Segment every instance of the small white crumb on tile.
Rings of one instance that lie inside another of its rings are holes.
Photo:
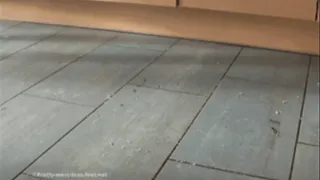
[[[275,111],[275,114],[278,115],[282,113],[281,111]]]

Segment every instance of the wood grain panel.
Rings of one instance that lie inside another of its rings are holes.
[[[100,2],[72,1],[68,2],[54,1],[37,1],[33,0],[27,1],[18,0],[14,1],[4,1],[0,2],[0,8],[2,5],[2,13],[0,13],[0,19],[16,20],[34,22],[50,23],[84,27],[108,29],[174,37],[179,37],[228,43],[284,50],[304,53],[319,54],[319,24],[315,22],[266,17],[200,10],[180,9],[122,4]]]
[[[239,1],[231,0],[180,0],[179,6],[186,7],[206,9],[221,11],[241,13],[279,17],[289,18],[314,21],[314,17],[316,12],[316,0],[267,0],[269,1],[261,0],[243,0]]]
[[[317,15],[316,19],[319,24],[320,20],[320,11],[319,13],[320,9],[319,11],[320,7],[319,8],[320,4],[320,1],[318,0],[317,5]]]
[[[175,0],[90,0],[93,1],[99,1],[106,2],[123,3],[138,4],[149,5],[166,6],[171,7],[175,7],[177,3],[177,1]]]

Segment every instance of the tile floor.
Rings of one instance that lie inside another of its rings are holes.
[[[0,180],[65,180],[70,179],[151,180],[319,180],[319,57],[260,49],[160,37],[39,24],[0,21]]]

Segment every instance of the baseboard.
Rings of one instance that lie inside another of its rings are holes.
[[[287,19],[229,13],[200,10],[180,8],[160,7],[144,5],[123,4],[75,0],[52,1],[46,0],[15,0],[13,1],[0,1],[0,19],[56,24],[103,29],[167,36],[227,43],[266,48],[310,54],[319,54],[319,23],[311,21],[307,21]]]

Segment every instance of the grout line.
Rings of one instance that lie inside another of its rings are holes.
[[[17,26],[23,24],[23,22],[17,22],[17,24],[15,24],[6,28],[1,31],[0,32],[2,33]],[[14,22],[14,21],[9,20],[9,21]]]
[[[194,117],[191,122],[188,126],[185,131],[180,138],[176,144],[173,148],[172,150],[168,155],[165,160],[160,167],[153,177],[152,180],[155,180],[165,165],[166,163],[170,158],[170,157],[176,149],[182,140],[193,124],[211,97],[214,93],[216,89],[217,89],[221,82],[229,71],[232,66],[236,60],[239,56],[242,51],[243,48],[241,48],[238,53],[234,58],[232,62],[231,62],[229,66],[224,73],[220,78],[219,82],[216,84],[214,88],[210,94],[206,99],[204,103],[201,107],[200,109]]]
[[[63,139],[75,129],[90,116],[105,103],[102,103],[96,107],[83,118],[70,129],[59,138],[51,145],[37,157],[30,163],[24,168],[14,177],[11,179],[14,180],[19,176],[22,174],[31,166],[39,159],[50,150]]]
[[[0,108],[2,106],[13,99],[29,90],[30,89],[39,84],[53,75],[57,73],[71,64],[77,61],[94,51],[102,46],[110,40],[114,39],[115,38],[117,37],[115,36],[116,37],[111,38],[105,42],[101,44],[100,44],[89,51],[81,55],[73,60],[69,62],[65,65],[63,66],[51,73],[47,76],[30,86],[14,96],[0,104]]]
[[[295,159],[297,148],[298,143],[299,139],[300,131],[302,120],[301,120],[303,116],[304,108],[306,97],[308,85],[309,76],[311,68],[311,57],[310,55],[309,63],[306,76],[305,86],[303,94],[302,102],[301,104],[300,115],[297,130],[295,142],[294,147],[292,158],[291,165],[289,173],[289,178],[287,179],[291,180],[292,178],[293,171],[294,167]]]
[[[238,175],[245,176],[249,177],[262,179],[267,180],[277,180],[277,179],[265,177],[257,175],[250,174],[246,173],[239,172],[225,169],[213,167],[212,166],[208,166],[199,164],[191,163],[187,161],[183,161],[170,158],[169,161],[170,161],[183,164],[190,165],[203,168],[208,169],[224,172]]]
[[[298,142],[298,144],[306,146],[315,147],[320,147],[320,145],[318,144],[313,144],[305,142]]]
[[[275,85],[288,88],[305,88],[299,85],[288,84],[282,83],[277,83],[265,81],[260,81],[247,78],[240,77],[234,76],[230,76],[226,75],[226,78],[229,78],[234,80],[238,80],[242,81],[256,84],[271,85]]]
[[[127,85],[128,85],[130,81],[131,81],[135,78],[141,73],[149,66],[158,59],[160,59],[167,51],[167,50],[175,44],[177,43],[173,43],[168,49],[164,51],[159,55],[154,58],[150,63],[141,69],[136,75],[129,79],[126,83],[113,93],[110,98],[105,100],[100,104],[96,107],[83,118],[75,125],[68,131],[65,133],[56,141],[43,152],[36,158],[24,168],[14,177],[11,179],[14,180],[19,176],[22,174],[39,159],[50,150],[63,139],[81,124],[89,117],[94,113],[102,106],[107,102],[115,95]],[[104,45],[105,44],[101,44],[101,45],[93,49],[91,52],[95,49]],[[178,42],[178,41],[179,40],[175,41]],[[80,59],[79,57],[78,59]]]
[[[55,37],[56,36],[63,31],[64,28],[60,28],[62,29],[56,30],[58,31],[52,34],[39,39],[25,47],[18,50],[7,55],[0,58],[0,61],[4,60],[21,52],[33,46],[46,40],[52,37]]]
[[[53,101],[54,101],[66,104],[73,105],[81,106],[82,107],[93,108],[96,106],[90,105],[80,104],[72,102],[62,100],[58,99],[51,98],[49,97],[45,97],[32,94],[26,93],[22,93],[21,95],[35,98],[48,100]]]
[[[175,90],[167,89],[159,87],[160,88],[144,85],[140,85],[132,83],[127,84],[130,85],[132,85],[138,87],[142,87],[150,89],[158,90],[167,91],[165,92],[177,93],[189,95],[204,97],[206,97],[206,95],[199,94],[190,92]]]

